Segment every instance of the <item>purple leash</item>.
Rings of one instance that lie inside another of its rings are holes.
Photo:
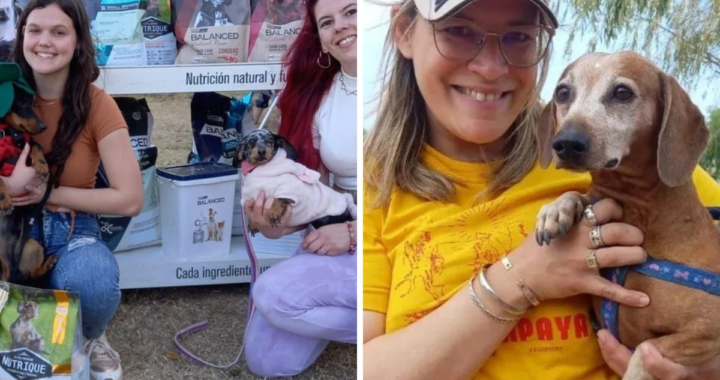
[[[237,356],[231,363],[222,365],[209,362],[199,357],[191,352],[181,344],[181,340],[190,335],[204,330],[208,325],[208,321],[201,321],[177,332],[174,338],[175,345],[180,353],[195,363],[221,369],[225,369],[230,368],[238,364],[242,356],[244,348],[245,336],[243,339],[243,343]],[[244,212],[242,212],[243,236],[247,250],[251,263],[250,286],[248,305],[248,315],[247,320],[248,326],[255,310],[252,295],[252,291],[253,285],[257,279],[258,267],[257,258],[248,234],[247,225]],[[246,326],[245,335],[249,329]]]

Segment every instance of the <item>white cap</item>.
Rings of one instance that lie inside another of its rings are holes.
[[[429,21],[440,21],[455,14],[475,0],[414,0],[415,4],[423,18],[427,19]],[[527,0],[537,6],[550,21],[553,28],[558,28],[558,23],[555,16],[548,6],[545,0]]]

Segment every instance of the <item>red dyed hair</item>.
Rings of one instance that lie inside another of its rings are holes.
[[[329,54],[322,54],[321,63],[326,66],[326,55],[330,57],[331,66],[327,68],[321,68],[318,64],[318,58],[322,49],[318,34],[318,30],[314,14],[314,8],[319,0],[306,0],[306,13],[302,28],[294,43],[289,47],[284,57],[283,63],[287,71],[286,82],[278,101],[278,107],[281,113],[281,120],[278,134],[285,137],[297,149],[299,156],[299,162],[312,169],[318,169],[321,162],[319,152],[313,147],[312,136],[312,128],[313,120],[325,95],[329,91],[334,77],[340,69],[340,63]]]

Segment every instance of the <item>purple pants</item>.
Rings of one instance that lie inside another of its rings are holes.
[[[255,312],[248,325],[245,337],[245,357],[251,372],[264,377],[294,376],[302,372],[315,362],[330,341],[357,344],[357,255],[321,256],[298,249],[295,255],[271,267],[259,276],[252,293],[255,304]]]

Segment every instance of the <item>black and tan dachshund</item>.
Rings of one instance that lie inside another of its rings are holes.
[[[40,280],[49,272],[56,260],[55,256],[45,257],[44,249],[36,240],[27,237],[30,226],[29,220],[40,205],[13,207],[12,201],[5,183],[0,179],[0,280],[31,285]],[[25,144],[30,143],[31,147],[26,164],[33,166],[39,178],[43,181],[47,181],[49,177],[49,168],[41,147],[30,139],[30,135],[44,131],[46,127],[33,110],[33,96],[22,91],[15,91],[11,109],[0,122],[0,175],[5,176],[10,175]]]

